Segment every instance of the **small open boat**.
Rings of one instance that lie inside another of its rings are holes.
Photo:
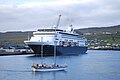
[[[32,68],[33,71],[39,71],[43,72],[50,71],[62,71],[66,70],[67,65],[62,66],[58,65],[54,65],[56,64],[50,66],[44,65],[40,65],[40,67],[37,63],[37,65],[33,65]]]

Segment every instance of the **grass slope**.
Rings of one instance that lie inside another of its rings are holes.
[[[23,44],[24,40],[27,40],[28,36],[28,32],[7,32],[5,33],[0,33],[0,46],[4,46],[13,45],[24,45],[24,42]],[[32,32],[29,32],[30,37],[32,34]]]
[[[118,26],[105,27],[95,28],[90,28],[80,29],[77,31],[84,33],[84,35],[88,40],[92,40],[96,39],[101,40],[106,40],[110,43],[116,43],[120,44],[120,25],[116,25]],[[91,35],[85,35],[85,33],[91,33]],[[112,34],[109,34],[110,33]]]

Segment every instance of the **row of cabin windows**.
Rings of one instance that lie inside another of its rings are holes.
[[[79,42],[72,42],[60,41],[59,44],[61,46],[79,46]]]

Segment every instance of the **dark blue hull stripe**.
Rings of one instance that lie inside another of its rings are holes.
[[[60,46],[56,46],[56,54],[59,55],[77,55],[86,53],[87,49],[87,47],[85,46],[72,46],[66,47]],[[43,54],[46,55],[54,55],[54,46],[48,45],[44,45],[43,48]],[[41,45],[29,45],[32,50],[37,54],[41,54]]]

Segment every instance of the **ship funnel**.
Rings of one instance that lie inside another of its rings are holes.
[[[68,28],[69,33],[70,32],[73,32],[74,30],[71,24]]]

